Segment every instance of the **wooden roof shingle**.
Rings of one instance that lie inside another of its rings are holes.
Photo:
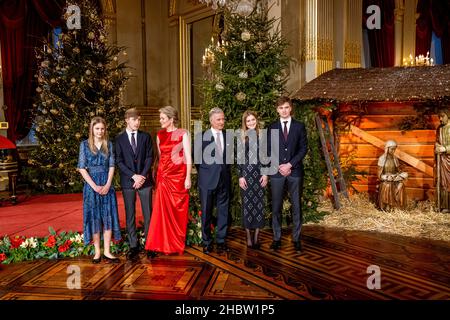
[[[323,99],[341,102],[370,101],[386,101],[435,100],[450,96],[450,65],[439,65],[430,67],[407,67],[375,68],[365,69],[361,68],[351,69],[335,69],[327,72],[315,79],[311,81],[301,88],[293,95],[294,99],[306,100]]]

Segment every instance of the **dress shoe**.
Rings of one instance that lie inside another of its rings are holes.
[[[218,243],[216,247],[217,248],[217,252],[220,253],[225,252],[223,251],[227,252],[229,251],[229,250],[226,244],[224,243]]]
[[[147,251],[147,257],[152,259],[153,258],[157,257],[158,253],[157,255],[157,252],[153,251]]]
[[[295,241],[294,244],[295,251],[299,253],[302,251],[302,246],[300,241]]]
[[[203,249],[203,253],[208,254],[212,252],[213,251],[213,247],[210,245],[206,245],[208,246],[204,246]]]
[[[261,246],[259,242],[258,243],[254,243],[252,247],[253,249],[258,250],[259,250]]]
[[[127,259],[130,260],[134,260],[138,257],[139,253],[139,252],[138,248],[131,248],[127,255]]]
[[[281,247],[281,241],[279,240],[277,241],[273,241],[270,247],[270,249],[275,250],[279,250]]]
[[[110,258],[104,255],[103,254],[103,258],[106,262],[111,263],[120,263],[120,259],[116,257],[114,258]]]
[[[98,258],[93,258],[92,261],[93,264],[99,264],[101,261],[101,256]]]

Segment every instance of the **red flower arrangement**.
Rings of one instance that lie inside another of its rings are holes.
[[[24,238],[22,237],[17,236],[13,238],[10,238],[11,248],[12,249],[18,248],[24,241]]]
[[[71,247],[69,246],[73,243],[69,240],[67,240],[64,244],[58,247],[58,251],[61,253],[65,252]]]
[[[48,238],[47,242],[43,245],[50,248],[53,248],[54,247],[56,243],[56,239],[54,235],[50,235]]]
[[[6,261],[7,256],[6,258],[6,254],[2,253],[0,255],[0,263],[4,261],[5,259]]]

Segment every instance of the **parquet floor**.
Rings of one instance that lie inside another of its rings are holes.
[[[270,230],[262,232],[262,249],[257,251],[245,248],[245,232],[239,228],[231,229],[228,238],[229,252],[220,255],[216,253],[204,254],[200,247],[187,247],[184,256],[160,256],[152,260],[142,255],[139,261],[132,263],[123,258],[120,264],[91,264],[89,257],[54,261],[42,260],[9,265],[0,265],[0,300],[121,300],[125,299],[204,300],[305,300],[336,299],[343,300],[366,299],[388,300],[395,299],[415,300],[419,299],[450,300],[450,243],[438,242],[367,232],[344,231],[314,226],[305,226],[303,230],[303,254],[296,254],[290,241],[288,229],[284,234],[281,252],[273,252],[269,249],[271,238]],[[372,274],[367,272],[367,268],[372,265],[378,266],[381,272],[380,289],[367,289],[367,280]]]

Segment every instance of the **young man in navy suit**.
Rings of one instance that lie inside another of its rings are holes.
[[[151,172],[153,152],[152,147],[152,139],[148,133],[139,130],[141,119],[139,111],[134,108],[126,110],[125,115],[126,127],[125,131],[118,135],[115,141],[116,147],[116,162],[120,170],[120,179],[126,214],[126,224],[130,249],[127,257],[130,261],[138,257],[139,251],[139,245],[137,236],[135,219],[136,213],[136,193],[139,194],[144,221],[144,225],[145,239],[147,239],[149,226],[151,215],[151,194],[152,185]],[[153,257],[154,253],[148,251],[148,257]]]
[[[224,112],[219,108],[213,108],[209,114],[211,128],[196,136],[194,148],[194,157],[198,173],[198,183],[201,205],[203,252],[208,253],[213,250],[213,240],[211,234],[211,226],[213,207],[217,206],[217,228],[216,241],[218,253],[228,250],[225,243],[226,234],[228,225],[230,185],[231,183],[230,162],[231,152],[228,152],[227,148],[230,144],[224,129],[225,119]]]
[[[287,97],[280,97],[276,103],[277,111],[280,117],[279,120],[270,125],[268,138],[269,142],[269,151],[280,160],[277,172],[270,176],[272,200],[272,217],[273,239],[271,249],[276,250],[281,249],[281,225],[282,221],[281,217],[284,189],[286,185],[290,196],[292,210],[293,222],[292,239],[294,243],[294,247],[297,252],[301,251],[301,245],[300,236],[302,224],[302,211],[301,200],[303,188],[303,179],[304,175],[303,160],[307,152],[307,134],[304,124],[292,118],[293,105],[291,99]],[[273,136],[277,137],[278,141],[270,141]]]

